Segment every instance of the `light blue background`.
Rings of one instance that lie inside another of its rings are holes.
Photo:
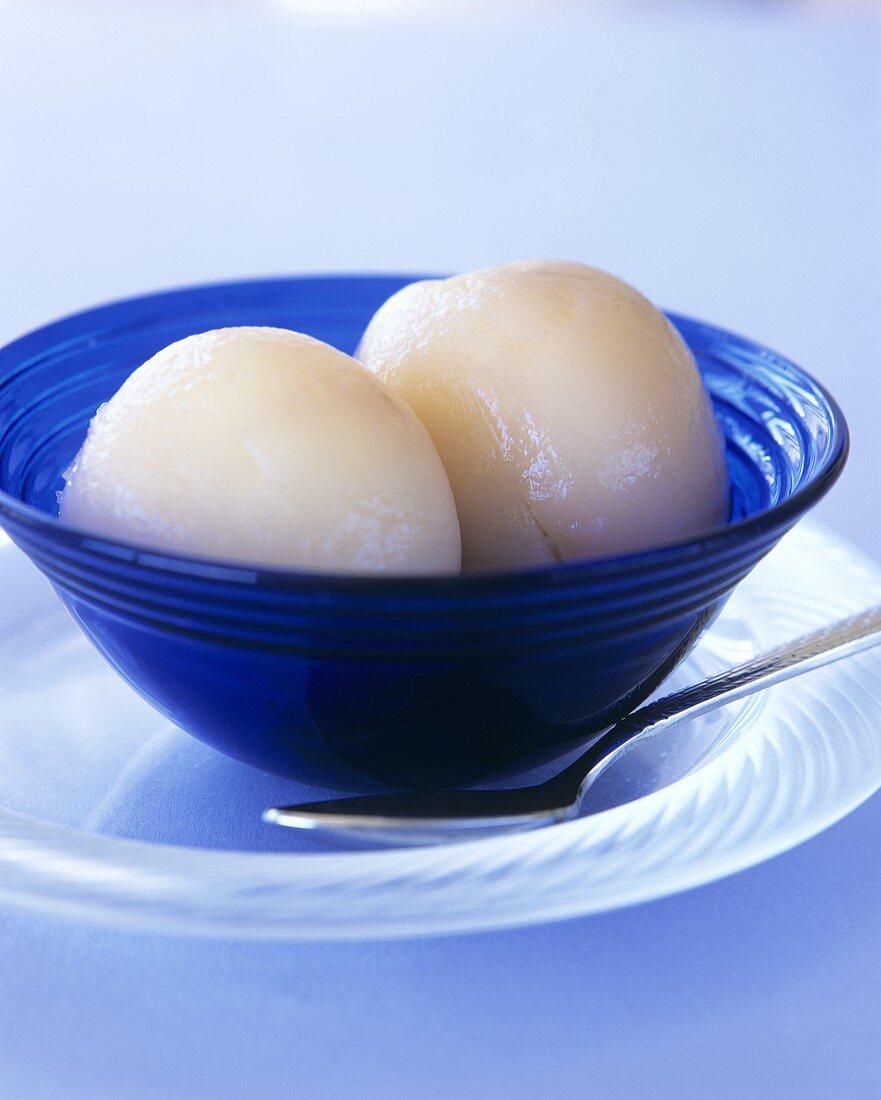
[[[298,16],[294,5],[7,2],[0,7],[0,339],[97,301],[178,283],[281,272],[328,270],[455,270],[544,254],[583,259],[625,276],[661,303],[743,331],[790,354],[828,384],[849,414],[855,442],[851,466],[821,513],[863,548],[881,557],[877,491],[881,452],[881,28],[877,16],[802,11],[793,5],[485,5],[475,14],[382,16],[368,0],[349,19]],[[726,881],[635,909],[533,930],[390,944],[262,946],[130,935],[8,911],[0,918],[0,1095],[6,1100],[223,1097],[282,1094],[303,1097],[597,1096],[608,1097],[876,1096],[881,1092],[881,799],[798,850]]]

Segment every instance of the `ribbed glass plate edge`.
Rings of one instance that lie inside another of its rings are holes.
[[[639,801],[540,832],[427,849],[299,855],[209,851],[151,844],[78,832],[0,809],[0,902],[134,929],[203,936],[285,940],[334,940],[406,937],[503,928],[586,915],[668,895],[742,870],[804,841],[847,814],[881,786],[881,652],[871,651],[767,692],[759,721],[752,720],[714,759],[684,779]],[[794,530],[742,586],[746,606],[761,610],[763,644],[773,644],[881,599],[881,570],[842,539],[815,523],[804,523]]]

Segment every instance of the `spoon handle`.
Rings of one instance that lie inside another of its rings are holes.
[[[808,633],[765,652],[753,659],[641,707],[621,720],[557,778],[583,776],[579,798],[593,781],[615,760],[620,759],[633,744],[683,721],[689,720],[815,668],[831,663],[881,643],[881,605],[876,605],[859,613]]]

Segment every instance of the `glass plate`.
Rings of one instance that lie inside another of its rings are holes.
[[[872,651],[816,672],[702,720],[625,758],[591,796],[592,816],[532,833],[417,850],[335,851],[306,836],[260,824],[263,806],[323,794],[232,762],[183,734],[150,709],[94,655],[42,578],[8,542],[0,551],[0,839],[0,901],[139,929],[263,939],[352,939],[422,935],[514,926],[586,914],[655,898],[726,875],[787,849],[833,823],[881,787],[881,651]],[[881,599],[881,570],[822,527],[803,523],[746,580],[710,632],[665,689],[709,673],[779,641]]]

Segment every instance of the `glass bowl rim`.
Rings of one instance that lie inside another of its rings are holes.
[[[227,581],[267,590],[325,590],[342,594],[400,597],[464,596],[481,589],[539,588],[641,572],[706,553],[721,551],[728,545],[784,527],[812,506],[838,478],[847,460],[850,446],[849,430],[842,409],[823,384],[782,354],[729,330],[681,313],[663,310],[678,330],[681,324],[734,344],[751,358],[760,358],[779,375],[781,366],[811,387],[822,403],[830,435],[825,457],[808,481],[778,504],[699,535],[628,553],[519,569],[436,575],[367,575],[296,571],[238,561],[177,554],[60,523],[56,517],[0,489],[0,515],[12,523],[98,561],[119,565],[121,561],[147,569],[153,577],[167,573],[212,582]],[[280,289],[293,283],[331,283],[346,280],[405,282],[446,276],[389,272],[351,273],[281,276],[204,283],[126,297],[66,315],[30,331],[0,347],[3,357],[22,352],[35,339],[43,342],[42,355],[58,344],[49,340],[65,331],[65,341],[73,338],[67,329],[131,307],[215,291],[228,291],[274,287]]]

